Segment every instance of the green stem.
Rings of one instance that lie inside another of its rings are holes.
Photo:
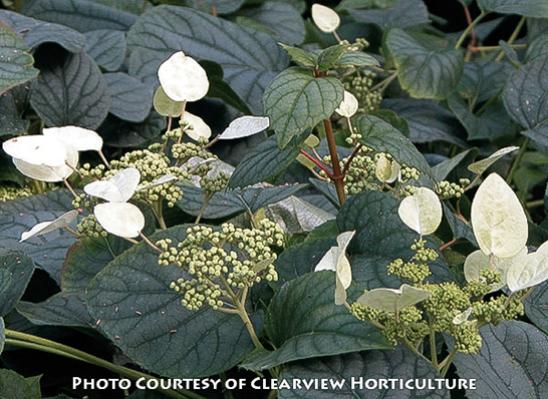
[[[543,206],[545,204],[545,200],[544,199],[540,199],[540,200],[531,201],[526,204],[526,207],[529,208],[529,209]]]
[[[440,375],[444,378],[448,371],[457,352],[454,348],[449,354],[440,364]]]
[[[529,138],[525,138],[513,163],[506,180],[509,185],[512,181],[515,173],[519,166],[523,158],[529,143]]]
[[[149,380],[157,379],[154,376],[125,367],[117,365],[82,351],[63,344],[40,337],[8,329],[6,329],[5,333],[7,345],[28,349],[32,349],[57,355],[91,364],[108,370],[119,375],[135,380],[142,378]],[[205,399],[202,396],[190,391],[183,390],[179,391],[173,390],[163,390],[162,392],[168,397],[176,399]]]
[[[471,22],[463,32],[457,41],[455,45],[455,49],[459,49],[461,47],[465,40],[468,35],[472,32],[475,27],[487,14],[486,12],[482,12],[478,17]]]
[[[196,224],[196,225],[200,223],[202,219],[209,204],[209,202],[212,197],[212,195],[205,195],[204,198],[204,202],[195,220],[194,224]]]
[[[507,42],[507,44],[512,45],[513,43],[517,38],[526,21],[526,17],[522,17]],[[498,55],[496,59],[497,62],[501,62],[505,55],[505,51],[501,51]]]
[[[432,361],[425,356],[421,352],[417,350],[417,348],[413,345],[406,339],[405,339],[402,341],[406,347],[419,357],[428,363],[432,364]]]
[[[431,361],[435,368],[439,369],[437,354],[436,341],[435,332],[432,327],[432,325],[430,322],[430,333],[429,340],[431,356]]]

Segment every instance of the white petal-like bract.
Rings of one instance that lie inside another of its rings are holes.
[[[357,98],[351,93],[345,90],[343,100],[339,106],[336,111],[339,115],[348,118],[350,118],[355,115],[359,108],[359,104]]]
[[[138,236],[144,227],[145,223],[145,219],[144,216],[138,207],[130,203],[120,203],[113,202],[96,205],[94,208],[94,215],[99,223],[107,232],[119,237],[128,238],[134,238]]]
[[[95,131],[75,126],[66,126],[62,127],[43,128],[43,136],[55,139],[79,151],[101,151],[103,144],[103,139]]]
[[[349,231],[338,234],[337,241],[337,246],[331,247],[329,251],[322,258],[315,268],[315,271],[330,270],[335,271],[336,275],[335,303],[338,305],[344,304],[346,300],[346,289],[348,289],[352,281],[352,275],[351,266],[346,254],[346,250],[356,231]]]
[[[518,253],[526,244],[528,236],[528,227],[526,215],[518,198],[505,181],[497,174],[493,173],[488,176],[479,188],[472,203],[471,212],[471,222],[476,239],[481,250],[487,255],[493,255],[500,258],[512,257]]]
[[[44,235],[55,230],[69,226],[78,216],[78,210],[72,210],[53,220],[39,223],[34,226],[29,230],[22,233],[20,241],[21,242],[25,241],[32,237],[37,236]]]
[[[183,116],[183,121],[187,126],[184,131],[192,140],[197,141],[210,138],[212,133],[211,129],[203,119],[196,115],[186,112]]]
[[[535,286],[540,284],[548,279],[548,242],[542,245],[537,251],[528,255],[519,262],[514,263],[508,270],[506,278],[509,289],[514,292],[527,288]]]
[[[194,59],[186,55],[181,51],[172,55],[159,66],[158,73],[159,81],[166,95],[174,101],[183,101],[192,102],[197,101],[205,97],[209,89],[209,81],[206,73],[202,66]]]
[[[452,323],[455,325],[460,325],[468,321],[469,318],[472,313],[473,309],[471,307],[465,310],[466,311],[461,312],[454,316]]]
[[[63,166],[69,157],[68,153],[69,149],[60,141],[41,135],[30,135],[28,136],[22,136],[13,138],[4,142],[2,146],[5,152],[12,157],[33,165],[45,165],[55,167]]]
[[[56,182],[61,182],[71,176],[78,164],[79,158],[79,152],[70,148],[67,152],[66,165],[56,167],[45,165],[35,165],[19,159],[13,158],[13,162],[16,168],[24,175],[35,180],[53,183]],[[60,142],[59,145],[63,145]]]
[[[134,194],[138,186],[140,179],[140,172],[135,168],[127,168],[122,170],[112,177],[106,180],[89,183],[84,188],[85,193],[91,196],[103,199],[107,201],[120,203],[127,202]]]
[[[266,130],[270,125],[270,121],[268,117],[248,116],[242,116],[232,121],[219,137],[219,140],[227,140],[238,139],[251,136]]]
[[[326,33],[331,33],[335,31],[339,26],[341,22],[340,18],[336,11],[328,7],[318,4],[313,4],[311,12],[312,14],[312,18],[316,26],[322,31]]]
[[[492,165],[504,156],[519,149],[519,147],[515,146],[511,146],[509,147],[505,147],[500,149],[492,154],[488,157],[479,161],[473,163],[468,166],[468,169],[475,174],[480,175]]]
[[[401,219],[407,226],[421,235],[427,235],[436,231],[440,224],[442,219],[442,208],[441,203],[436,193],[426,187],[421,187],[416,190],[414,194],[403,199],[399,206],[398,213]]]
[[[379,288],[364,292],[357,300],[358,303],[380,310],[392,313],[395,313],[404,308],[418,303],[428,298],[431,294],[429,291],[411,286],[404,283],[399,289]]]

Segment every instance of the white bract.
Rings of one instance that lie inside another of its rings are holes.
[[[69,156],[69,149],[60,141],[41,135],[30,135],[13,138],[4,142],[2,146],[5,152],[13,158],[23,161],[28,164],[40,166],[41,165],[56,167],[64,166]]]
[[[358,298],[357,302],[375,309],[385,311],[391,313],[396,313],[406,307],[414,305],[428,298],[431,294],[429,291],[411,286],[404,283],[399,289],[380,288],[367,291],[367,290]]]
[[[56,182],[60,182],[68,178],[74,171],[78,164],[79,159],[79,155],[77,151],[68,151],[67,155],[66,164],[61,166],[35,165],[22,160],[21,159],[13,158],[13,162],[16,168],[24,175],[35,180],[53,183]]]
[[[353,94],[345,90],[343,100],[339,106],[335,111],[341,116],[348,118],[350,118],[355,115],[358,110],[359,106],[358,100],[356,98]]]
[[[248,116],[242,116],[232,121],[229,125],[218,138],[220,140],[227,140],[238,139],[251,136],[266,130],[270,125],[270,121],[268,117]]]
[[[459,313],[453,318],[452,323],[455,325],[460,325],[468,321],[469,318],[472,313],[473,309],[470,307],[464,311]]]
[[[329,250],[315,267],[315,271],[330,270],[336,272],[335,304],[341,305],[346,302],[346,289],[348,289],[352,281],[352,275],[351,266],[346,254],[346,250],[356,231],[350,231],[339,234],[337,238],[337,246],[333,246]]]
[[[102,150],[103,140],[95,131],[75,126],[67,126],[63,127],[43,128],[43,136],[56,140],[78,151],[95,151],[99,152]]]
[[[138,188],[139,191],[147,190],[164,184],[171,183],[178,180],[179,179],[175,176],[170,174],[166,174],[156,179],[150,183],[145,185]]]
[[[481,250],[473,251],[466,259],[464,265],[464,275],[467,282],[477,281],[481,281],[481,272],[486,269],[493,269],[499,271],[501,274],[502,279],[500,284],[493,285],[491,292],[497,291],[506,285],[506,278],[508,270],[514,265],[523,265],[524,259],[527,255],[528,252],[526,247],[523,247],[515,256],[504,258],[499,258],[492,255],[489,256],[484,254]]]
[[[331,33],[335,31],[339,26],[341,21],[339,15],[332,9],[328,7],[318,4],[313,4],[311,12],[312,12],[312,18],[317,27],[322,31],[326,33]]]
[[[84,188],[84,192],[88,195],[106,200],[106,201],[120,203],[127,202],[134,194],[138,186],[140,179],[140,172],[135,168],[127,168],[122,170],[108,180],[94,182],[87,184]]]
[[[116,202],[110,202],[97,205],[94,208],[94,214],[97,220],[106,231],[114,235],[125,238],[134,238],[140,235],[140,233],[145,225],[145,220],[144,216],[138,207],[130,203]]]
[[[492,154],[488,157],[482,160],[473,163],[468,166],[468,169],[475,174],[480,175],[492,165],[504,156],[519,149],[519,147],[515,146],[511,146],[500,149]]]
[[[486,178],[479,188],[472,203],[471,212],[471,221],[475,237],[481,250],[487,255],[493,255],[500,258],[512,257],[519,253],[526,244],[528,236],[528,227],[526,215],[516,195],[504,180],[498,175],[494,173]]]
[[[381,153],[378,157],[376,162],[375,171],[375,175],[380,182],[387,183],[392,183],[398,179],[400,172],[400,165],[395,161],[389,159],[386,155]]]
[[[400,218],[407,226],[421,235],[427,235],[436,231],[440,224],[442,219],[442,207],[439,199],[435,192],[427,188],[421,187],[416,190],[414,194],[405,198],[400,204],[398,211]]]
[[[211,128],[205,123],[203,119],[195,115],[188,112],[185,112],[183,116],[182,121],[186,126],[184,131],[191,139],[195,141],[206,140],[210,138],[212,133]]]
[[[68,212],[53,220],[39,223],[34,226],[29,230],[22,233],[20,241],[21,242],[25,241],[32,237],[37,236],[44,235],[55,230],[69,226],[78,216],[78,210],[73,210]]]
[[[508,270],[507,277],[507,282],[509,289],[513,292],[519,291],[540,284],[548,279],[548,242],[546,242],[535,252],[527,255],[522,262],[513,264]]]
[[[206,73],[202,66],[194,59],[186,55],[181,51],[174,54],[159,66],[158,73],[159,81],[166,95],[174,101],[192,102],[197,101],[205,97],[209,89],[209,81]]]

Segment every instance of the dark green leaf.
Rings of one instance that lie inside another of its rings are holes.
[[[227,104],[235,108],[239,111],[245,114],[251,114],[250,108],[230,86],[224,79],[224,72],[221,66],[214,62],[210,61],[202,61],[199,63],[203,66],[207,73],[210,84],[209,90],[206,97],[214,98],[218,98],[222,100]]]
[[[2,399],[41,399],[40,384],[40,376],[25,378],[11,370],[5,369],[0,369],[0,391]]]
[[[544,282],[544,283],[534,288],[532,293],[525,302],[525,309],[527,317],[539,328],[547,334],[548,334],[548,318],[546,317],[548,310],[548,282]]]
[[[383,106],[395,111],[398,115],[406,120],[410,131],[409,137],[412,142],[417,143],[425,143],[437,141],[442,141],[457,145],[463,148],[467,147],[466,142],[461,139],[461,130],[458,125],[458,122],[452,113],[434,101],[430,100],[396,99],[387,99],[383,101]]]
[[[166,126],[166,118],[153,111],[142,123],[131,123],[109,115],[99,130],[104,139],[106,144],[113,147],[138,147],[148,143],[157,138],[162,134]]]
[[[226,80],[256,114],[262,111],[261,101],[263,90],[276,74],[287,66],[287,58],[273,38],[266,34],[238,26],[230,22],[192,9],[166,6],[159,6],[146,13],[132,28],[128,35],[128,44],[132,53],[130,64],[130,74],[137,75],[152,86],[157,84],[157,70],[160,64],[174,52],[184,49],[187,54],[197,58],[214,61],[223,67]]]
[[[29,49],[26,43],[11,30],[0,23],[0,95],[12,88],[35,78],[38,74],[38,70],[33,67],[34,59],[28,52]]]
[[[317,64],[317,56],[315,53],[307,51],[297,47],[288,46],[283,44],[280,44],[282,48],[286,51],[293,62],[300,66],[308,67],[313,69]]]
[[[82,294],[60,292],[47,299],[46,301],[38,303],[24,302],[20,302],[16,307],[17,311],[34,324],[39,325],[64,326],[81,327],[89,327],[93,326],[93,321],[89,314]]]
[[[131,246],[130,243],[120,238],[109,235],[108,237],[94,238],[84,238],[79,240],[68,250],[61,274],[61,286],[64,292],[83,292],[93,278],[111,261]]]
[[[217,13],[222,15],[232,13],[238,10],[244,4],[245,0],[183,0],[183,2],[193,7],[209,13],[214,8]]]
[[[304,22],[299,12],[290,4],[277,1],[267,1],[258,7],[246,9],[240,12],[240,15],[250,18],[262,24],[271,35],[279,41],[289,44],[296,45],[301,44],[305,37],[305,29]]]
[[[527,60],[530,61],[538,57],[544,57],[548,56],[548,34],[543,34],[536,38],[530,45],[527,50]]]
[[[229,187],[233,188],[238,187],[244,187],[258,183],[268,181],[285,171],[290,164],[295,160],[299,152],[299,147],[290,145],[283,149],[279,148],[274,137],[272,137],[260,144],[245,156],[236,168],[229,182]]]
[[[454,361],[460,378],[474,378],[478,379],[477,389],[467,391],[467,396],[471,399],[504,398],[523,398],[540,399],[545,398],[548,387],[548,378],[546,352],[548,345],[548,336],[529,324],[518,321],[505,321],[496,326],[487,325],[481,328],[481,333],[483,345],[478,355],[469,355],[457,354]]]
[[[448,98],[447,102],[449,107],[465,128],[468,134],[469,140],[479,140],[481,139],[494,140],[498,138],[514,134],[516,130],[515,126],[505,110],[501,100],[496,100],[489,104],[482,113],[477,115],[471,112],[463,100],[454,94]]]
[[[393,5],[383,9],[357,10],[359,9],[349,10],[351,16],[358,22],[375,24],[384,29],[388,29],[396,27],[401,28],[405,28],[417,25],[426,24],[429,20],[429,14],[425,4],[420,0],[397,0]]]
[[[28,125],[28,121],[22,119],[18,110],[17,109],[15,101],[11,93],[6,93],[0,96],[0,136],[12,136],[19,135],[27,131]]]
[[[60,126],[75,125],[92,129],[97,128],[104,120],[108,112],[111,103],[104,78],[94,61],[84,53],[68,54],[65,60],[59,64],[50,66],[42,71],[36,83],[33,87],[31,97],[31,104],[34,109],[43,120],[47,126]]]
[[[268,335],[277,349],[272,352],[261,352],[252,356],[244,361],[243,367],[255,370],[270,368],[292,361],[372,349],[388,348],[389,346],[377,328],[358,320],[343,306],[334,305],[335,276],[333,272],[325,271],[305,275],[287,283],[278,291],[272,300],[268,309],[265,327]]]
[[[443,99],[447,97],[457,85],[462,74],[463,66],[463,55],[461,51],[451,48],[432,47],[430,42],[426,42],[424,36],[420,41],[401,29],[393,29],[388,32],[386,40],[386,45],[398,69],[398,79],[402,87],[410,93],[413,97],[420,98]]]
[[[548,18],[548,3],[542,0],[478,0],[478,4],[483,10],[495,12],[503,14],[516,14],[534,18]]]
[[[350,246],[351,261],[353,273],[353,280],[359,284],[360,288],[371,289],[381,287],[398,288],[402,282],[398,279],[387,274],[386,266],[397,258],[408,259],[414,255],[410,248],[413,242],[420,237],[405,225],[401,220],[398,214],[399,201],[388,193],[372,191],[366,191],[348,199],[337,216],[337,223],[341,232],[355,230],[356,234]],[[432,272],[431,281],[450,281],[452,277],[443,259],[439,259],[430,265]],[[432,240],[427,240],[432,247]]]
[[[444,204],[443,207],[444,214],[447,221],[455,239],[464,238],[477,247],[477,242],[470,224],[459,218],[449,207]]]
[[[43,194],[0,204],[0,248],[11,249],[21,251],[31,258],[40,267],[49,273],[51,277],[58,282],[60,278],[60,272],[67,250],[75,241],[74,237],[64,230],[59,230],[49,233],[42,237],[33,238],[23,243],[19,242],[22,232],[29,230],[37,223],[55,219],[72,208],[72,198],[65,190],[58,190]]]
[[[333,68],[339,61],[344,54],[348,52],[349,45],[344,45],[338,44],[333,46],[332,46],[325,49],[320,52],[318,58],[318,62],[317,62],[319,69],[326,71]]]
[[[276,260],[275,264],[279,279],[279,284],[290,281],[307,273],[312,272],[321,259],[330,248],[336,245],[336,241],[335,237],[323,237],[321,238],[303,242],[303,243],[288,248],[281,253]]]
[[[501,93],[506,83],[507,77],[511,71],[507,64],[503,63],[487,62],[467,62],[464,67],[463,75],[457,89],[461,96],[469,100],[473,106],[488,100],[493,97]]]
[[[249,211],[254,213],[268,205],[283,200],[304,188],[304,185],[288,185],[275,187],[251,188],[228,190],[216,192],[208,202],[205,211],[201,211],[204,206],[204,195],[200,188],[192,186],[183,186],[184,195],[182,200],[176,203],[183,211],[191,215],[196,216],[202,212],[203,219],[218,219]]]
[[[159,267],[157,254],[145,245],[136,245],[118,257],[99,273],[89,285],[87,300],[89,310],[101,330],[131,359],[146,369],[164,376],[177,378],[184,376],[188,378],[208,376],[230,369],[240,361],[252,348],[251,342],[240,319],[234,315],[230,315],[208,309],[197,311],[187,311],[180,303],[181,297],[168,287],[171,282],[184,276],[184,271],[176,266]],[[153,240],[169,237],[177,241],[184,239],[187,226],[182,225],[166,230],[154,236]]]
[[[90,1],[82,0],[32,0],[25,2],[22,12],[27,15],[38,19],[67,26],[81,32],[86,32],[101,29],[107,29],[127,31],[137,19],[135,15]]]
[[[264,95],[265,112],[271,118],[271,126],[276,133],[278,144],[283,148],[295,137],[310,128],[314,127],[322,120],[330,117],[343,100],[344,87],[338,79],[331,77],[323,77],[315,78],[311,71],[298,67],[292,67],[279,74],[266,89]]]
[[[424,157],[411,142],[401,132],[385,121],[375,116],[363,116],[356,122],[356,128],[361,136],[360,141],[365,145],[379,152],[386,152],[393,156],[394,159],[400,163],[409,166],[414,167],[421,172],[421,179],[425,184],[432,185],[433,181],[430,168]]]
[[[61,46],[71,52],[77,52],[81,51],[85,44],[85,37],[77,31],[60,24],[54,24],[27,17],[14,12],[4,10],[0,10],[0,21],[5,23],[21,36],[30,48],[36,48],[42,44],[52,42]]]
[[[122,31],[102,29],[103,30],[98,30],[90,31],[85,34],[86,42],[85,50],[95,61],[101,67],[108,71],[115,71],[119,69],[125,60],[127,48],[125,35]]]
[[[131,122],[143,122],[149,114],[152,106],[152,92],[150,88],[137,79],[124,73],[111,73],[103,75],[107,86],[107,92],[111,98],[111,105],[109,112],[121,119]]]
[[[333,183],[318,179],[310,178],[309,180],[311,184],[329,200],[336,208],[340,207],[340,203],[336,193],[336,189]]]
[[[380,66],[379,60],[373,56],[364,52],[360,51],[349,51],[341,56],[337,63],[336,67],[352,67],[350,66],[359,67],[376,66]]]
[[[458,166],[464,162],[469,161],[478,154],[478,149],[469,149],[458,154],[452,158],[446,160],[438,164],[432,168],[432,173],[435,179],[439,182],[446,179],[451,172]]]
[[[431,366],[406,349],[398,348],[391,351],[370,351],[312,360],[295,363],[284,368],[282,378],[289,381],[296,380],[333,379],[346,381],[343,389],[332,390],[310,389],[281,389],[279,399],[345,399],[349,398],[360,399],[449,399],[449,392],[442,390],[367,389],[364,382],[369,379],[378,381],[380,380],[401,379],[406,381],[412,379],[419,379],[432,380],[438,377]],[[352,380],[363,383],[363,388],[359,386],[351,387]]]
[[[546,101],[546,93],[548,90],[548,55],[536,58],[525,65],[511,75],[507,84],[504,95],[504,103],[507,111],[514,120],[527,129],[523,134],[540,144],[546,146],[548,145],[548,104]]]
[[[10,312],[15,305],[22,297],[34,271],[34,265],[31,259],[19,252],[0,250],[0,316],[3,316]]]

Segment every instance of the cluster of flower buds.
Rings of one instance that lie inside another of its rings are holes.
[[[34,194],[31,189],[26,187],[6,186],[0,186],[0,202],[4,202],[13,200],[21,198],[25,198]]]
[[[436,185],[436,191],[442,199],[459,198],[464,194],[465,190],[470,184],[470,180],[466,178],[461,178],[458,183],[446,181],[442,181]]]
[[[357,98],[359,105],[359,113],[369,113],[378,110],[383,98],[382,96],[382,92],[378,90],[372,90],[377,76],[375,72],[365,69],[363,69],[351,75],[343,81],[345,89],[353,94]]]
[[[187,228],[185,240],[175,244],[171,239],[161,240],[155,244],[162,250],[158,261],[160,265],[177,265],[185,271],[184,276],[171,283],[171,288],[182,295],[182,306],[190,310],[197,310],[207,305],[214,309],[234,307],[237,294],[262,281],[277,281],[277,274],[273,264],[276,258],[274,248],[283,246],[284,238],[283,231],[273,222],[267,219],[261,219],[254,228],[240,228],[228,223],[223,224],[218,228],[202,225]]]

